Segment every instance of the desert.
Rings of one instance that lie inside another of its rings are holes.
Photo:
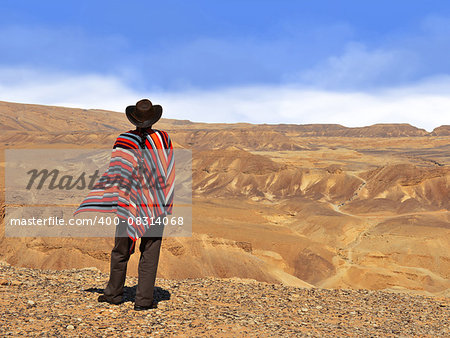
[[[237,277],[297,286],[312,285],[317,287],[342,288],[390,289],[432,295],[448,295],[450,266],[450,239],[449,188],[450,134],[444,125],[430,133],[409,125],[378,125],[361,128],[347,128],[336,125],[287,125],[211,124],[163,119],[156,126],[171,133],[176,148],[192,149],[192,194],[193,235],[189,238],[167,238],[163,246],[159,274],[161,278]],[[132,129],[122,113],[20,104],[1,102],[0,107],[2,127],[1,142],[3,148],[111,148],[114,140],[121,132]],[[104,272],[108,271],[108,255],[112,244],[111,239],[51,238],[7,238],[2,236],[1,257],[10,264],[31,268],[54,269],[79,268],[94,266]],[[130,263],[130,274],[135,276],[135,261]]]
[[[450,168],[450,126],[440,126],[430,132],[407,124],[381,124],[358,128],[349,128],[339,125],[249,124],[202,123],[162,118],[155,127],[171,134],[175,148],[192,150],[192,237],[164,238],[158,272],[158,280],[173,283],[209,278],[216,280],[234,279],[243,283],[267,283],[275,288],[290,287],[296,290],[353,290],[347,292],[386,292],[395,297],[436,297],[446,303],[450,292]],[[7,237],[4,233],[5,201],[4,197],[5,149],[35,149],[94,148],[111,149],[115,139],[121,132],[132,129],[123,113],[107,111],[0,102],[2,197],[1,201],[2,231],[0,239],[0,258],[9,269],[23,268],[38,275],[40,270],[53,271],[57,274],[91,268],[104,276],[94,284],[99,288],[109,270],[109,258],[114,238],[89,238]],[[133,254],[129,262],[128,277],[136,278],[138,254]],[[448,305],[441,308],[448,315]],[[3,290],[11,284],[7,281]]]

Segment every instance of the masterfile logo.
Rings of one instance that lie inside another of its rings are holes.
[[[138,187],[151,190],[155,194],[160,194],[166,188],[164,179],[152,165],[147,166],[148,170],[144,170],[141,166],[131,167],[130,175],[125,175],[119,166],[111,173],[105,174],[112,157],[110,149],[5,149],[5,200],[6,204],[5,217],[5,237],[69,236],[94,237],[114,236],[116,225],[120,223],[116,214],[109,212],[85,212],[74,215],[75,210],[90,192],[101,192],[112,198],[119,190],[125,193],[120,195],[119,203],[129,203],[129,208],[136,208],[136,204],[123,199],[134,193]],[[160,219],[143,219],[138,221],[144,224],[151,224],[156,227],[155,222],[159,222],[165,226],[164,236],[190,236],[192,225],[192,151],[185,149],[174,149],[175,168],[176,172],[173,190],[173,207],[170,214]],[[148,200],[139,201],[140,205],[151,209],[158,200],[150,196]],[[151,150],[146,149],[141,155],[149,161],[152,157]],[[129,156],[138,156],[131,149]]]

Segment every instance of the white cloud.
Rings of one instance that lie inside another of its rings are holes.
[[[57,105],[73,107],[106,109],[119,111],[143,97],[149,97],[156,103],[162,104],[165,108],[164,116],[168,118],[187,119],[194,121],[215,122],[289,123],[303,124],[308,123],[336,123],[348,126],[363,126],[378,123],[408,123],[429,130],[443,124],[450,124],[450,98],[447,94],[450,90],[450,77],[433,78],[413,85],[383,89],[374,91],[361,91],[343,92],[291,86],[254,86],[238,87],[210,90],[189,90],[177,92],[139,92],[125,86],[119,78],[96,75],[82,75],[60,74],[31,71],[24,69],[0,69],[0,100],[27,103]]]
[[[55,105],[71,107],[108,109],[123,111],[122,107],[129,104],[129,102],[135,102],[143,95],[125,86],[117,77],[92,74],[79,75],[37,71],[18,68],[20,69],[0,69],[0,100],[27,103]]]
[[[379,48],[371,50],[362,44],[352,42],[347,44],[344,53],[338,56],[331,56],[319,63],[311,69],[302,72],[289,78],[291,81],[311,84],[323,88],[339,88],[343,86],[347,88],[356,88],[375,84],[380,85],[406,79],[417,69],[417,61],[414,53],[406,50],[396,49],[387,49]]]
[[[435,127],[444,124],[450,124],[450,97],[442,93],[427,92],[427,86],[420,84],[415,86],[393,89],[387,89],[373,93],[357,92],[337,92],[289,87],[257,87],[235,88],[211,92],[192,91],[188,93],[168,94],[161,95],[167,109],[176,118],[210,122],[242,122],[265,123],[293,123],[297,124],[318,123],[335,123],[347,126],[363,126],[378,123],[408,123],[431,131]],[[450,78],[446,84],[446,88],[450,89]]]

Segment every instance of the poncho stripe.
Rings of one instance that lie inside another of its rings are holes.
[[[134,251],[134,246],[137,239],[143,236],[151,225],[151,218],[172,214],[174,189],[175,171],[173,148],[171,140],[167,132],[150,128],[145,143],[145,149],[141,149],[140,143],[141,139],[137,131],[133,130],[119,135],[114,144],[109,167],[97,182],[87,196],[76,210],[74,215],[84,212],[111,212],[116,213],[118,217],[126,221],[128,236],[134,241],[130,252]],[[146,216],[149,224],[136,222],[137,217],[142,219]],[[142,158],[143,170],[139,175],[139,164]]]

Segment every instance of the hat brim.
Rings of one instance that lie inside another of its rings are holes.
[[[158,105],[154,105],[153,104],[152,109],[149,113],[149,118],[144,121],[139,121],[135,116],[136,107],[137,106],[133,105],[132,106],[128,106],[126,109],[126,115],[128,119],[131,123],[137,127],[144,128],[145,128],[149,127],[155,123],[161,118],[162,114],[162,106]]]

